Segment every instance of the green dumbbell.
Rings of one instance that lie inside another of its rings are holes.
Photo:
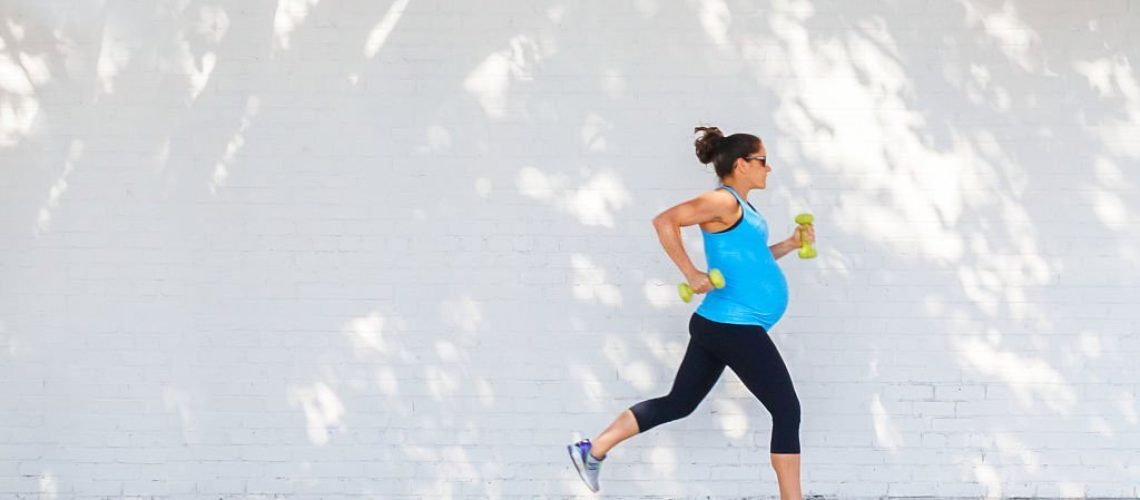
[[[708,274],[710,280],[714,287],[718,289],[721,289],[725,287],[725,280],[723,274],[717,269],[711,269]],[[688,283],[680,283],[678,287],[679,294],[682,300],[687,303],[690,302],[694,294],[694,291]]]
[[[796,230],[800,232],[801,245],[798,254],[801,259],[806,259],[815,258],[817,255],[816,249],[814,248],[813,244],[804,240],[804,232],[807,228],[807,226],[813,223],[813,216],[808,213],[801,213],[795,217],[795,221],[799,226]]]

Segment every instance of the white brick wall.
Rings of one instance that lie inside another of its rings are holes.
[[[561,448],[578,432],[592,436],[627,406],[667,392],[687,339],[688,306],[674,296],[679,275],[658,245],[649,221],[658,212],[713,186],[713,176],[694,161],[690,131],[698,123],[762,135],[775,165],[769,189],[751,196],[780,238],[790,233],[795,212],[816,213],[820,258],[780,260],[791,284],[791,310],[773,332],[803,401],[804,493],[838,497],[1140,497],[1140,307],[1140,230],[1136,218],[1140,154],[1140,2],[1050,2],[773,1],[498,2],[289,0],[254,2],[5,0],[0,9],[0,498],[342,498],[566,498],[586,495]],[[694,414],[615,448],[602,481],[608,498],[771,498],[778,490],[768,462],[769,416],[730,373]],[[697,230],[684,232],[695,261],[703,263]]]

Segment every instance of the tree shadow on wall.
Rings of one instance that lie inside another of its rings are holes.
[[[199,2],[150,8],[112,2],[88,12],[26,4],[3,12],[4,74],[23,76],[0,89],[3,152],[20,171],[0,187],[12,194],[3,220],[21,265],[7,276],[28,284],[50,320],[16,312],[26,299],[4,300],[12,369],[47,380],[48,396],[75,409],[61,417],[33,405],[27,443],[59,442],[68,448],[23,448],[43,471],[28,475],[30,491],[91,492],[90,476],[111,494],[163,494],[176,484],[200,493],[349,493],[454,496],[566,495],[582,491],[560,450],[575,430],[593,433],[629,404],[667,392],[684,349],[688,313],[672,296],[673,269],[648,224],[655,213],[712,186],[711,172],[693,166],[689,130],[699,122],[761,134],[776,158],[773,188],[752,198],[781,238],[800,209],[817,213],[822,256],[814,262],[780,261],[793,286],[790,312],[774,331],[804,404],[805,493],[839,495],[924,495],[973,477],[960,494],[1116,494],[1111,481],[1126,463],[1062,447],[1037,431],[1081,427],[1100,435],[1081,445],[1107,447],[1136,431],[1135,382],[1116,383],[1135,319],[1123,304],[1133,277],[1113,262],[1075,258],[1089,253],[1135,262],[1133,230],[1123,221],[1135,188],[1123,173],[1136,154],[1125,137],[1140,105],[1123,40],[1133,16],[1057,20],[1049,9],[1014,3],[992,10],[972,6],[848,5],[803,2],[532,6],[521,2],[497,9],[401,2],[370,6],[299,1],[257,7]],[[765,452],[771,421],[734,376],[728,376],[694,415],[621,446],[607,472],[607,492],[632,495],[749,495],[776,486]],[[1096,25],[1096,35],[1057,40],[1043,34]],[[1068,230],[1078,221],[1101,224],[1099,240]],[[98,458],[109,440],[121,444],[111,465]],[[690,227],[685,242],[700,266],[699,239]],[[125,353],[107,358],[78,356],[80,349]],[[44,369],[56,355],[72,365],[58,372]]]

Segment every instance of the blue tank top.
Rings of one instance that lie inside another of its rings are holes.
[[[788,302],[788,288],[786,279],[768,247],[768,227],[764,218],[729,186],[720,185],[736,198],[742,209],[742,218],[730,229],[713,233],[702,230],[705,253],[709,269],[718,268],[725,276],[726,286],[722,289],[714,289],[707,293],[696,313],[707,319],[721,323],[759,325],[769,332],[786,310]]]

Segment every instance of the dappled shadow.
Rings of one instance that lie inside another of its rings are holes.
[[[1135,350],[1135,180],[1140,94],[1129,37],[1139,23],[1125,3],[1083,9],[1057,4],[737,2],[470,5],[397,1],[371,5],[282,0],[275,5],[192,2],[172,6],[5,4],[0,22],[0,209],[2,378],[15,398],[0,414],[19,437],[1,445],[25,493],[42,495],[303,494],[456,497],[568,496],[584,492],[561,450],[577,431],[591,437],[629,404],[667,392],[686,343],[688,307],[675,298],[676,273],[648,223],[656,213],[715,185],[712,172],[695,164],[689,131],[698,123],[762,135],[774,160],[771,187],[751,196],[779,239],[791,233],[794,213],[815,212],[820,258],[780,260],[791,284],[791,309],[773,332],[803,401],[804,492],[840,496],[1128,496],[1128,444],[1137,434],[1136,386],[1127,354]],[[759,496],[777,492],[768,462],[769,417],[734,375],[727,375],[696,413],[615,448],[604,479],[608,495]],[[699,232],[683,232],[693,260],[703,268]]]

